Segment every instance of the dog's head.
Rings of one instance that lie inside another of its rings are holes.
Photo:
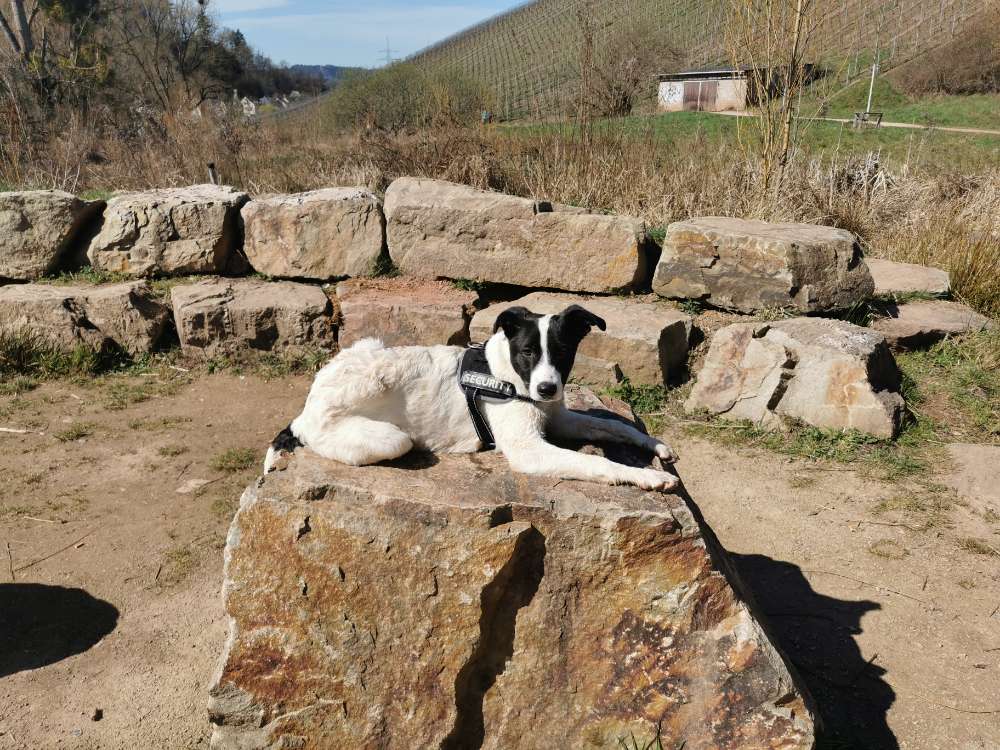
[[[509,357],[511,368],[521,380],[530,398],[539,401],[557,401],[562,398],[564,385],[567,381],[580,343],[593,326],[606,331],[605,320],[577,305],[572,305],[557,315],[542,315],[534,313],[523,307],[509,308],[499,315],[494,326],[494,333],[502,330],[507,344],[501,348]]]

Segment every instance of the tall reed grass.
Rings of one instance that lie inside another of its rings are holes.
[[[505,128],[440,128],[390,135],[379,131],[333,132],[319,110],[314,115],[271,122],[221,121],[167,118],[160,133],[143,138],[103,136],[76,119],[55,138],[50,147],[14,169],[0,162],[0,184],[101,192],[206,182],[206,163],[216,163],[225,181],[254,193],[303,191],[331,185],[363,185],[380,192],[401,175],[426,176],[515,194],[641,217],[654,227],[698,215],[720,215],[816,223],[846,228],[858,234],[868,254],[944,268],[951,272],[956,295],[985,313],[1000,317],[1000,173],[993,165],[976,174],[955,174],[942,167],[916,169],[868,154],[796,155],[788,167],[782,191],[764,191],[760,172],[729,142],[697,133],[682,140],[667,140],[651,128],[605,127],[584,131],[571,127]]]

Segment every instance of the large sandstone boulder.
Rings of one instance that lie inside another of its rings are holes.
[[[881,333],[893,349],[903,351],[928,346],[948,336],[980,331],[992,327],[994,323],[967,306],[958,302],[929,300],[906,303],[889,307],[887,316],[872,321],[871,328]]]
[[[91,242],[88,252],[89,261],[97,269],[136,276],[180,275],[244,271],[246,261],[237,253],[241,240],[239,210],[249,197],[229,187],[210,185],[197,185],[189,187],[168,189],[118,195],[108,201],[101,231]]]
[[[692,324],[691,316],[658,303],[626,298],[590,297],[539,292],[530,294],[515,301],[495,304],[475,314],[469,333],[473,341],[485,341],[492,335],[495,322],[500,313],[511,306],[523,306],[536,313],[556,314],[573,304],[579,304],[604,319],[607,324],[607,331],[593,329],[581,343],[573,376],[582,382],[597,385],[613,383],[623,376],[637,384],[663,385],[686,363]]]
[[[772,224],[759,221],[717,217],[707,217],[671,224],[667,230],[662,253],[653,278],[653,290],[664,298],[701,300],[715,307],[749,313],[769,308],[786,308],[809,312],[846,309],[872,296],[874,284],[854,235],[848,231],[807,224]]]
[[[475,292],[463,291],[446,282],[398,278],[394,279],[354,279],[338,284],[336,290],[340,311],[339,342],[341,348],[346,348],[362,338],[371,337],[379,338],[388,346],[419,345],[425,346],[442,344],[465,345],[469,340],[468,325],[478,297]]]
[[[83,345],[100,351],[116,346],[131,354],[147,353],[155,349],[169,321],[169,310],[154,295],[146,282],[129,282],[102,286],[63,286],[39,284],[0,286],[0,329],[11,332],[27,331],[67,351]]]
[[[946,271],[936,268],[869,257],[865,261],[873,278],[877,295],[916,293],[939,295],[946,295],[950,293],[950,274]]]
[[[68,193],[60,191],[39,190],[41,191],[0,192],[0,279],[35,280],[45,275],[58,271],[80,234],[105,204],[100,201],[84,201]]]
[[[245,205],[242,210],[245,232],[244,252],[255,271],[275,277],[316,279],[321,280],[339,277],[369,275],[384,246],[384,220],[379,199],[363,187],[346,188],[330,188],[292,195],[277,195],[253,200]]]
[[[247,489],[228,535],[223,593],[231,631],[210,697],[214,748],[484,748],[489,749],[616,748],[633,733],[645,746],[661,728],[663,748],[708,749],[812,748],[814,729],[808,702],[750,608],[714,535],[685,496],[513,474],[500,454],[412,456],[379,466],[349,468],[301,449],[284,465]]]
[[[744,419],[766,427],[775,427],[788,417],[819,427],[844,430],[853,429],[889,439],[897,433],[906,407],[900,392],[901,376],[883,335],[842,321],[813,318],[798,318],[772,323],[737,323],[717,331],[686,406],[689,412],[703,411],[733,419]]]
[[[391,184],[386,194],[385,207],[389,252],[395,264],[408,275],[423,277],[464,278],[517,285],[599,293],[642,284],[648,271],[645,261],[645,226],[639,219],[553,210],[553,205],[435,180],[400,178]]]
[[[210,279],[173,288],[171,293],[175,321],[181,345],[185,353],[209,356],[249,349],[261,351],[299,351],[334,348],[336,338],[332,304],[320,287],[290,282],[269,282],[256,279]]]

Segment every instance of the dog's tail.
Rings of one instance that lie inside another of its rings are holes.
[[[268,473],[273,469],[274,465],[278,458],[282,453],[294,453],[295,449],[304,445],[300,439],[294,434],[291,423],[285,428],[279,432],[272,442],[267,452],[264,463],[264,474]]]

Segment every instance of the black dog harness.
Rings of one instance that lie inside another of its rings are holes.
[[[486,358],[483,344],[472,345],[464,352],[459,372],[459,385],[465,394],[471,419],[484,450],[493,450],[496,446],[493,434],[480,408],[479,399],[484,398],[496,401],[506,401],[517,400],[532,402],[530,398],[518,394],[514,385],[493,376]]]

